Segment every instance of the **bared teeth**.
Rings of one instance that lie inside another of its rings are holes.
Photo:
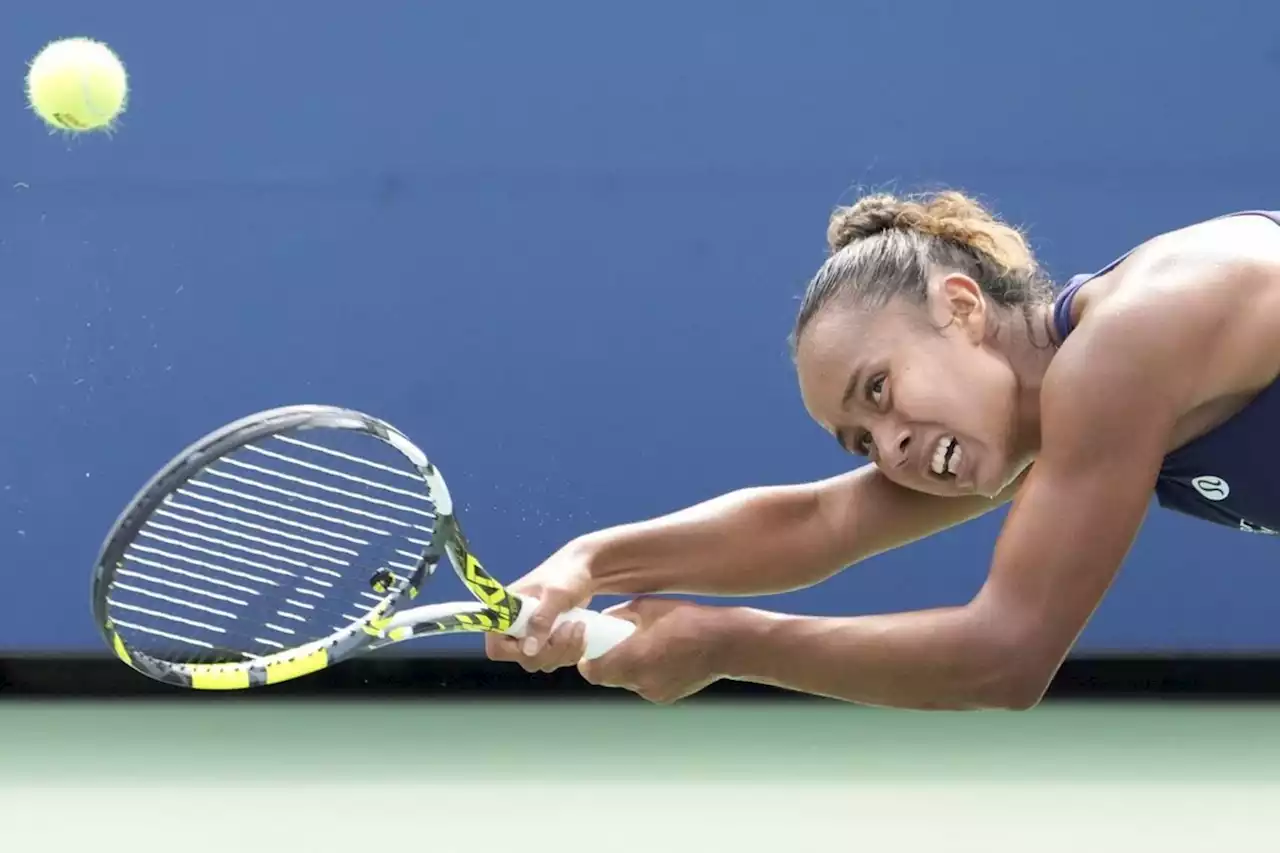
[[[931,469],[937,476],[953,476],[961,456],[961,449],[956,438],[949,436],[944,436],[936,445],[931,462]]]

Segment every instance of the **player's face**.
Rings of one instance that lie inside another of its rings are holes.
[[[802,396],[809,413],[850,452],[870,458],[891,480],[911,489],[941,495],[977,494],[994,496],[1015,479],[1027,459],[1018,439],[1018,381],[1012,366],[987,339],[988,306],[977,286],[967,279],[956,282],[934,282],[925,306],[897,298],[882,308],[868,311],[854,306],[830,305],[814,318],[800,340],[796,358]]]

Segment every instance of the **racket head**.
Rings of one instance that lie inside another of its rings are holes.
[[[180,687],[217,690],[238,689],[276,683],[308,674],[354,655],[378,636],[391,613],[418,594],[446,552],[444,536],[418,537],[419,549],[395,574],[365,564],[352,567],[351,581],[360,582],[371,576],[382,583],[364,611],[305,642],[247,652],[243,647],[221,648],[211,643],[197,655],[158,653],[138,641],[138,623],[125,617],[111,594],[126,587],[135,592],[140,588],[138,572],[125,584],[123,575],[137,558],[132,552],[142,536],[153,535],[157,518],[181,491],[238,450],[255,447],[276,437],[300,434],[359,434],[379,440],[419,482],[416,486],[433,508],[434,526],[454,531],[452,499],[443,477],[416,445],[384,421],[350,409],[319,405],[302,405],[277,408],[249,415],[210,433],[179,453],[143,486],[119,516],[102,545],[92,574],[91,595],[93,617],[107,644],[122,661],[153,679]],[[152,587],[144,594],[173,602],[175,589],[212,598],[217,607],[187,601],[184,605],[237,618],[229,599],[244,604],[254,586],[250,581],[205,578],[199,590],[189,571],[161,578],[154,559],[144,574]],[[221,532],[217,536],[243,535],[252,546],[220,540],[220,549],[237,548],[252,555],[265,554],[267,536],[247,535],[223,514],[193,522]],[[266,557],[254,556],[250,563],[265,568]],[[196,566],[211,566],[207,559],[194,561]],[[215,620],[201,617],[206,628]],[[184,512],[202,512],[189,506]]]

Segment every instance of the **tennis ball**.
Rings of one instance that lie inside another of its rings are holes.
[[[103,43],[88,38],[77,37],[54,41],[41,50],[31,63],[26,82],[29,103],[35,112],[49,125],[55,129],[77,133],[110,129],[126,105],[128,86],[125,68],[113,51]]]

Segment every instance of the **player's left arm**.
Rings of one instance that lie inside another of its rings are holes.
[[[767,683],[867,704],[915,708],[1027,708],[1036,704],[1114,579],[1142,523],[1176,422],[1205,378],[1206,350],[1197,344],[1219,331],[1221,319],[1205,311],[1189,311],[1172,299],[1163,305],[1099,306],[1086,331],[1081,327],[1056,357],[1042,391],[1042,441],[1040,454],[1013,504],[997,544],[987,582],[967,605],[926,611],[850,618],[801,617],[743,610],[727,615],[722,667],[725,677]]]

